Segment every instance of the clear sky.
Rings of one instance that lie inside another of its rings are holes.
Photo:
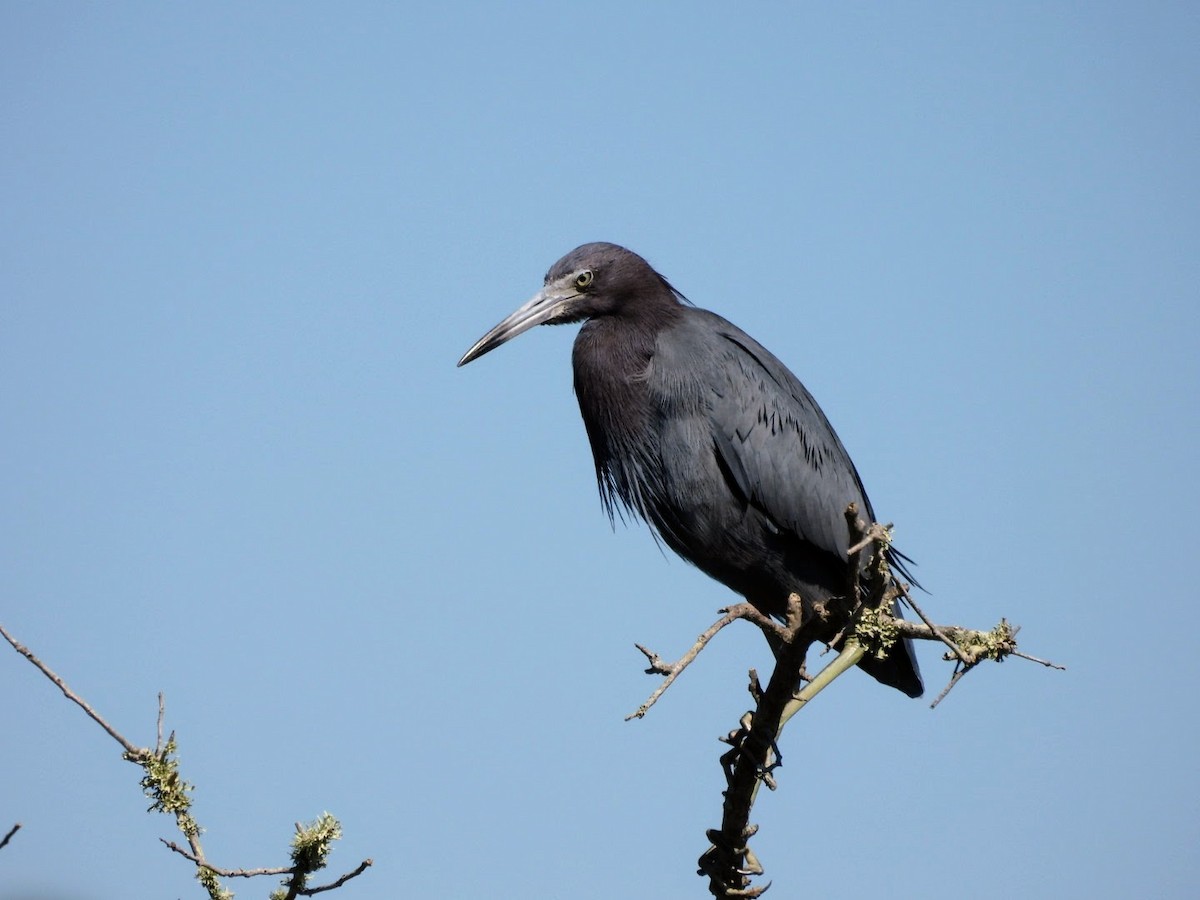
[[[570,385],[570,328],[538,329],[461,371],[453,364],[476,337],[533,293],[556,258],[584,240],[615,240],[643,254],[698,305],[721,313],[767,344],[817,395],[930,593],[925,606],[941,621],[988,627],[1002,615],[1021,625],[1025,649],[1069,665],[1062,674],[1017,661],[973,673],[936,712],[853,672],[788,727],[779,791],[759,798],[757,850],[778,897],[1193,897],[1200,870],[1195,558],[1200,320],[1200,7],[1193,3],[813,4],[104,4],[0,4],[0,619],[136,743],[153,744],[157,691],[163,690],[212,861],[227,868],[283,864],[292,824],[331,810],[347,831],[331,860],[336,875],[370,855],[377,865],[339,897],[703,897],[693,866],[720,814],[719,736],[746,710],[745,671],[769,656],[750,626],[727,630],[644,722],[623,721],[653,687],[633,642],[677,655],[733,595],[654,546],[643,527],[608,527]],[[189,866],[158,844],[172,823],[151,814],[118,747],[17,654],[0,649],[0,828],[26,826],[0,854],[0,897],[74,900],[199,897]],[[932,696],[950,674],[933,647],[920,651]],[[265,897],[272,884],[236,882],[239,897]]]

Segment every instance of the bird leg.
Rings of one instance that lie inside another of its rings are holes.
[[[737,619],[748,619],[769,633],[777,633],[782,640],[785,636],[783,627],[758,611],[755,607],[746,602],[722,610],[723,616],[699,636],[691,648],[676,662],[666,664],[658,654],[639,644],[634,644],[646,657],[649,663],[646,673],[666,676],[664,680],[638,709],[626,717],[626,721],[643,717],[682,672],[691,663],[718,632]]]

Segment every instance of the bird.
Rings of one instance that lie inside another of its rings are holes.
[[[457,362],[462,367],[536,326],[583,322],[571,351],[575,393],[591,447],[602,504],[611,522],[629,515],[646,521],[655,537],[689,563],[742,596],[763,614],[782,619],[792,592],[834,614],[815,618],[811,639],[832,642],[850,617],[849,527],[844,514],[850,502],[874,522],[874,512],[853,461],[815,399],[796,376],[764,346],[721,316],[693,305],[641,256],[619,245],[596,241],[572,249],[548,270],[541,291],[478,339]],[[896,642],[883,660],[868,653],[858,665],[876,680],[915,698],[924,690],[911,641]],[[887,551],[893,570],[914,582],[903,564],[912,560],[889,546]]]

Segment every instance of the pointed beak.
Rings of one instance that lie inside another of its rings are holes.
[[[456,365],[460,367],[480,357],[535,326],[570,316],[572,304],[580,295],[577,291],[563,290],[560,284],[548,286],[481,337],[462,357]]]

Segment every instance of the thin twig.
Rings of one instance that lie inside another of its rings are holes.
[[[373,865],[373,859],[369,858],[360,863],[357,868],[343,875],[330,884],[307,889],[298,892],[305,896],[310,896],[319,893],[335,889],[340,887],[350,880],[360,875],[368,868]]]
[[[160,838],[160,841],[173,851],[183,856],[198,866],[202,866],[220,877],[241,877],[248,878],[262,876],[273,876],[295,874],[295,867],[282,867],[251,869],[225,869],[215,866],[173,842]],[[360,875],[373,865],[373,859],[368,858],[353,870],[344,874],[334,881],[326,885],[297,890],[298,895],[309,896],[338,888],[350,880]]]
[[[634,644],[647,658],[649,662],[648,674],[658,674],[666,676],[650,696],[637,710],[626,717],[626,721],[644,717],[649,710],[720,630],[738,619],[750,619],[761,627],[778,628],[777,624],[771,621],[748,603],[744,603],[722,610],[724,615],[699,636],[691,648],[676,663],[664,663],[659,655],[639,644]]]
[[[73,691],[57,674],[41,661],[26,647],[18,642],[0,624],[0,633],[14,649],[34,665],[60,689],[66,697],[81,708],[115,740],[123,747],[131,759],[137,760],[146,751],[135,746],[105,721],[89,704]]]
[[[930,709],[935,709],[956,685],[975,665],[963,665],[955,670],[945,688],[941,691],[937,697],[930,705]]]
[[[906,585],[900,583],[898,586],[905,601],[931,630],[936,637],[947,646],[959,661],[965,665],[969,662],[959,646],[948,638],[940,628],[927,616],[908,591]]]
[[[268,875],[281,875],[294,871],[289,867],[262,868],[249,870],[245,869],[225,869],[215,866],[202,857],[190,852],[177,844],[162,838],[158,839],[170,849],[183,856],[198,866],[202,866],[220,877],[243,877],[247,878]]]
[[[156,801],[150,808],[174,813],[176,822],[187,838],[190,851],[175,843],[159,838],[168,848],[186,858],[198,867],[197,876],[211,897],[227,896],[215,879],[222,877],[253,877],[263,875],[297,875],[304,871],[295,866],[253,869],[223,869],[207,862],[199,838],[201,828],[190,815],[188,793],[192,788],[179,777],[174,752],[174,732],[163,742],[165,701],[163,693],[158,694],[157,740],[154,752],[135,746],[111,726],[59,676],[0,625],[0,635],[59,688],[66,697],[77,705],[124,748],[126,759],[142,767],[146,773],[142,789]],[[355,869],[328,885],[314,888],[300,888],[301,880],[294,885],[289,894],[308,896],[337,888],[360,874],[374,863],[368,858]],[[17,822],[0,842],[0,848],[4,847],[22,826]],[[172,796],[164,796],[168,786]],[[340,837],[340,830],[333,838]]]
[[[1010,655],[1014,656],[1052,668],[1061,671],[1066,671],[1067,667],[1062,665],[1057,664],[1047,660],[1023,653],[1014,649]]]
[[[0,850],[7,845],[15,834],[22,828],[22,824],[19,822],[14,824],[4,837],[0,841]]]
[[[156,741],[155,755],[161,755],[163,744],[163,727],[165,715],[165,701],[163,692],[161,690],[158,694],[158,711],[156,733],[157,736]]]

